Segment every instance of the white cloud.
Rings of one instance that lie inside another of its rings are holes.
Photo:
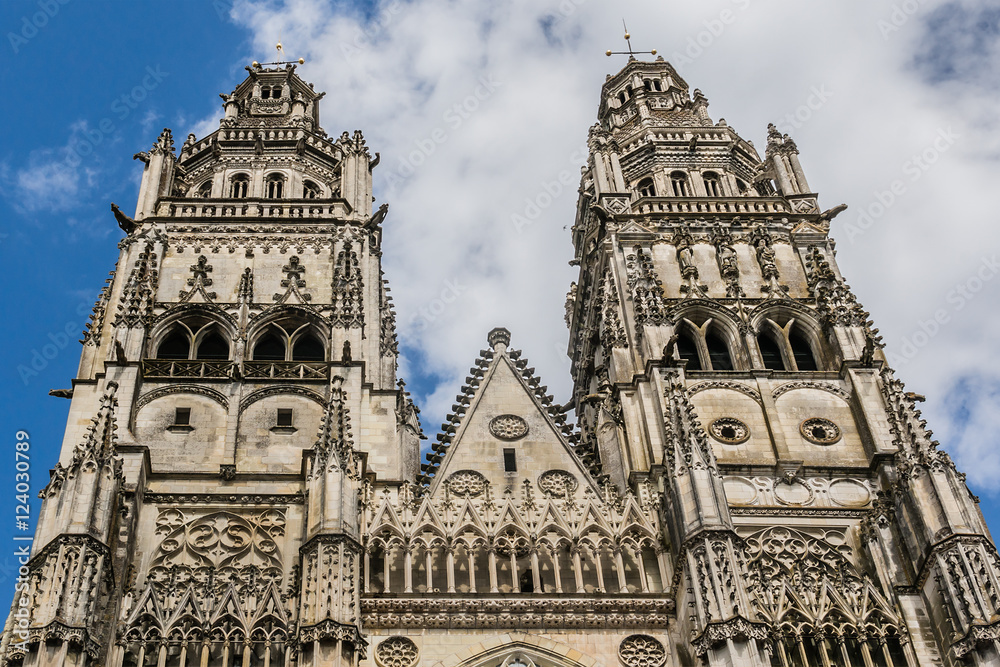
[[[103,139],[104,133],[81,120],[71,126],[70,138],[64,147],[40,149],[30,152],[25,166],[12,170],[8,164],[1,174],[6,185],[5,194],[17,211],[30,212],[38,211],[61,212],[71,210],[79,204],[85,195],[85,189],[95,186],[99,171],[97,162],[88,162],[87,156],[93,153],[94,145],[88,137],[93,136]]]
[[[692,86],[706,92],[713,118],[724,117],[746,137],[763,147],[766,123],[794,117],[790,131],[798,144],[809,180],[826,207],[847,201],[851,208],[833,223],[841,267],[896,354],[936,309],[947,308],[950,318],[900,371],[912,390],[928,394],[927,416],[945,432],[957,422],[944,400],[949,389],[968,375],[1000,377],[1000,358],[985,331],[997,331],[995,309],[1000,281],[987,282],[961,309],[949,302],[949,289],[968,281],[983,258],[1000,249],[1000,234],[992,194],[1000,175],[996,111],[999,94],[987,73],[990,59],[975,56],[997,50],[986,2],[924,0],[914,15],[893,14],[892,6],[860,0],[807,4],[791,0],[633,1],[625,6],[588,0],[511,0],[502,3],[438,0],[389,0],[376,5],[367,24],[353,8],[310,0],[288,0],[284,3],[237,3],[233,15],[252,30],[257,53],[267,57],[280,34],[288,56],[308,59],[299,72],[323,91],[323,125],[331,135],[360,127],[383,161],[376,171],[375,196],[392,204],[385,228],[385,269],[394,291],[403,341],[422,350],[421,368],[410,362],[407,374],[435,374],[446,379],[422,401],[425,428],[435,429],[492,326],[506,326],[560,402],[569,396],[562,301],[575,272],[567,266],[576,197],[574,186],[561,193],[519,234],[510,221],[566,170],[580,169],[573,157],[594,121],[604,76],[625,64],[622,58],[604,58],[604,49],[621,49],[621,13],[627,15],[636,49],[658,48]],[[1000,491],[1000,481],[974,459],[984,452],[966,435],[945,442],[978,485]],[[956,24],[926,19],[945,15],[957,7],[971,18],[957,27],[984,24],[977,38],[917,59],[925,43],[946,44]],[[897,179],[906,189],[852,243],[847,232]],[[948,129],[959,137],[924,170],[913,163]],[[995,392],[970,405],[973,424],[998,407]],[[830,93],[806,115],[800,110],[817,86]],[[451,280],[464,288],[452,302],[434,307]],[[402,183],[388,178],[409,160],[422,162]],[[501,83],[472,104],[484,76]],[[427,144],[436,129],[444,130],[444,141]]]

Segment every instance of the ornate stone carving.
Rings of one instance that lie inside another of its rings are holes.
[[[507,414],[494,417],[489,424],[489,431],[496,437],[502,440],[511,441],[517,440],[526,436],[528,432],[528,426],[526,420],[516,415]]]
[[[751,435],[749,427],[742,421],[736,418],[730,417],[725,417],[714,420],[709,426],[709,432],[715,439],[728,444],[740,444],[747,441]]]
[[[553,469],[545,472],[540,475],[537,482],[539,487],[547,497],[564,498],[572,496],[575,492],[579,485],[577,478],[569,472],[563,470]]]
[[[790,382],[780,385],[773,390],[772,396],[776,399],[788,392],[799,389],[815,389],[833,394],[838,396],[846,401],[850,400],[850,393],[837,384],[824,382],[806,381],[797,381],[795,382]]]
[[[620,643],[618,651],[620,660],[625,667],[658,667],[663,664],[667,657],[665,648],[662,642],[648,635],[637,634],[628,636]]]
[[[331,316],[331,321],[334,326],[347,328],[354,327],[359,327],[363,325],[363,284],[358,254],[354,249],[351,241],[346,240],[337,255],[334,267],[332,288],[333,292],[333,312]]]
[[[803,437],[810,442],[820,445],[830,445],[835,443],[841,439],[841,430],[835,423],[827,419],[815,417],[804,420],[800,425],[800,432]]]
[[[636,324],[640,332],[643,324],[659,325],[666,321],[662,285],[656,274],[651,257],[642,247],[637,245],[632,253],[626,257],[627,284],[632,298]]]
[[[419,653],[416,644],[406,636],[393,636],[381,642],[374,651],[375,660],[382,667],[410,667],[416,663]]]
[[[479,472],[472,470],[461,470],[452,474],[447,478],[446,483],[450,492],[454,495],[465,498],[478,497],[483,493],[488,484],[487,478]]]

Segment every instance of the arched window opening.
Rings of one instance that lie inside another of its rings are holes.
[[[266,198],[276,199],[283,197],[284,177],[279,174],[273,174],[268,177],[266,181]]]
[[[632,85],[628,85],[626,88],[626,94],[628,98],[632,98],[634,91],[634,89]]]
[[[248,197],[250,180],[248,175],[244,174],[237,174],[231,179],[230,196],[231,198],[240,199]]]
[[[780,347],[774,339],[769,333],[763,332],[758,336],[758,345],[765,368],[780,371],[785,370],[785,368],[781,353]]]
[[[653,80],[653,87],[655,91],[660,92],[662,91],[662,86],[660,81],[658,80]]]
[[[740,179],[736,179],[737,187],[740,195],[746,195],[748,191],[748,186],[744,181]]]
[[[285,361],[285,346],[283,341],[273,334],[269,333],[262,337],[254,347],[253,356],[253,361]]]
[[[157,351],[156,358],[161,359],[189,359],[190,353],[190,341],[186,333],[180,329],[176,329],[163,340],[160,344]]]
[[[204,198],[208,198],[211,196],[212,188],[212,180],[210,179],[200,185],[197,191],[197,197]]]
[[[230,347],[228,341],[221,335],[217,332],[211,332],[202,339],[197,348],[196,358],[202,360],[229,360]]]
[[[314,181],[306,180],[303,185],[303,197],[307,199],[316,199],[321,197],[321,189]]]
[[[706,346],[707,346],[712,369],[716,371],[728,371],[733,370],[733,365],[731,355],[727,344],[716,332],[710,331],[706,336]]]
[[[698,371],[703,370],[695,341],[687,331],[680,333],[677,343],[677,349],[680,359],[687,361],[686,370],[691,371]]]
[[[652,81],[646,78],[643,82],[643,86],[646,91],[651,92],[652,90]]]
[[[673,194],[676,197],[685,197],[689,196],[689,192],[687,176],[684,172],[676,171],[671,173],[670,177]]]
[[[640,197],[656,197],[655,185],[652,178],[648,177],[639,181],[637,185],[637,189]]]
[[[703,176],[705,186],[708,197],[722,197],[722,191],[720,178],[718,174],[714,172],[706,172]]]
[[[818,366],[814,354],[808,342],[797,329],[797,327],[793,327],[789,334],[789,341],[798,371],[818,371]]]
[[[269,99],[270,97],[270,87],[269,87],[264,86],[261,90],[261,96],[260,94],[261,99]]]
[[[325,352],[324,347],[320,341],[314,336],[310,334],[305,334],[298,339],[294,344],[292,357],[294,361],[325,361]]]

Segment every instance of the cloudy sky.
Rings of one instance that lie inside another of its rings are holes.
[[[5,427],[32,431],[38,488],[56,454],[68,404],[44,395],[49,388],[69,386],[80,350],[74,340],[117,253],[118,231],[107,209],[109,200],[132,209],[141,167],[130,159],[168,125],[177,137],[214,130],[221,115],[217,93],[233,90],[251,60],[270,61],[280,38],[288,56],[308,60],[298,72],[323,92],[322,123],[331,135],[360,128],[382,161],[375,171],[375,196],[392,207],[385,225],[385,269],[393,289],[405,356],[402,371],[423,409],[424,429],[434,434],[491,327],[507,326],[558,401],[570,393],[563,302],[571,279],[569,232],[576,201],[574,188],[556,192],[563,171],[577,180],[587,129],[595,120],[602,81],[625,63],[603,51],[624,48],[622,20],[627,20],[635,49],[656,49],[709,98],[712,119],[723,118],[744,137],[763,147],[769,121],[794,137],[811,185],[825,207],[849,204],[833,225],[841,268],[884,336],[888,354],[908,389],[926,395],[925,417],[983,499],[984,512],[1000,518],[1000,314],[1000,226],[993,197],[1000,179],[999,79],[1000,2],[991,1],[752,0],[509,0],[502,2],[427,0],[364,2],[207,0],[154,3],[21,0],[2,5],[6,137],[0,147],[0,251],[5,309],[11,321],[3,348]]]

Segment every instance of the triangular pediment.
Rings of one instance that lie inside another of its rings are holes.
[[[471,396],[465,412],[458,421],[447,424],[448,444],[437,449],[444,453],[431,485],[432,496],[442,494],[445,480],[450,480],[451,492],[469,492],[471,480],[488,483],[499,499],[507,489],[520,493],[526,480],[540,497],[544,491],[538,487],[539,476],[548,471],[560,471],[573,477],[578,485],[597,488],[550,412],[551,398],[518,352],[507,353],[506,345],[497,345],[490,363],[481,372],[482,378]],[[463,484],[460,488],[457,481],[461,476]]]

